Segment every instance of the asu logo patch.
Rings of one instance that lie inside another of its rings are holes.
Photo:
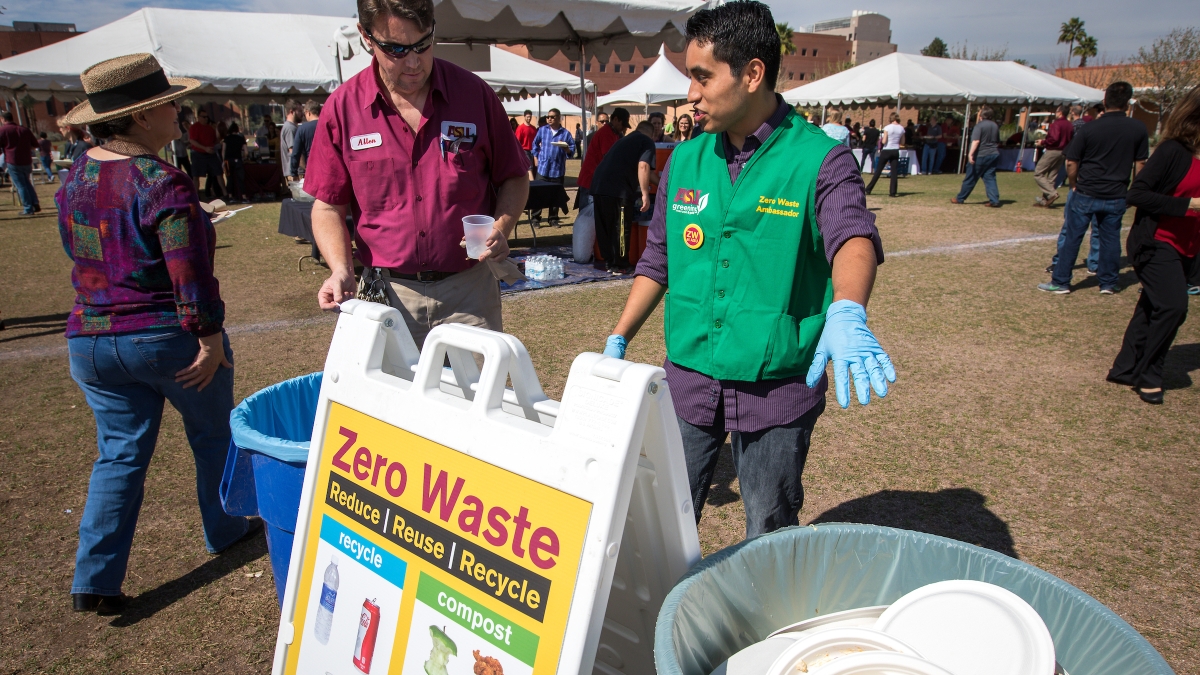
[[[709,199],[709,195],[700,191],[701,190],[680,188],[677,191],[671,206],[673,211],[689,215],[697,215],[706,208]]]
[[[683,239],[686,246],[693,250],[699,249],[703,245],[704,239],[704,233],[698,224],[690,224],[683,230]]]

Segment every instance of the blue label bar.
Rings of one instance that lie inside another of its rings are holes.
[[[377,544],[363,536],[352,531],[338,521],[328,515],[323,515],[320,537],[348,558],[356,562],[393,584],[398,588],[403,589],[407,565],[405,561],[384,550]]]

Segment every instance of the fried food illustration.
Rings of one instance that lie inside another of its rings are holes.
[[[482,656],[478,650],[473,650],[473,654],[475,662],[473,670],[475,675],[503,675],[503,668],[499,661],[493,657],[489,656]]]

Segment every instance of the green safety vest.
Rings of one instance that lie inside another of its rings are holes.
[[[667,192],[666,229],[669,289],[665,299],[664,328],[668,358],[674,363],[718,379],[748,381],[779,379],[805,374],[811,364],[833,294],[830,268],[815,217],[815,190],[817,175],[827,153],[838,144],[792,111],[748,162],[731,185],[722,139],[710,133],[677,146],[672,155]]]

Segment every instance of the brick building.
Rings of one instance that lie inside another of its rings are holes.
[[[11,26],[0,25],[0,59],[27,52],[74,37],[79,34],[74,24],[15,21]],[[63,114],[69,109],[71,104],[65,104],[52,98],[46,101],[36,101],[26,97],[21,102],[20,118],[36,133],[45,132],[57,136],[57,117]],[[3,101],[3,108],[17,114],[17,104],[13,99],[5,97]]]
[[[897,46],[891,42],[890,19],[877,13],[854,9],[851,16],[817,22],[808,28],[812,34],[843,37],[851,43],[849,61],[854,65],[859,65],[897,51]]]
[[[793,43],[796,47],[796,53],[782,57],[781,77],[776,89],[783,91],[836,71],[841,63],[848,62],[852,57],[852,47],[849,39],[842,36],[802,32],[794,34]],[[585,66],[584,76],[596,84],[599,94],[603,95],[619,89],[631,83],[652,65],[658,56],[645,57],[636,51],[631,59],[621,60],[614,52],[606,63],[593,58]],[[549,59],[533,59],[559,70],[578,75],[578,64],[559,53]],[[679,71],[684,72],[685,53],[665,50],[666,57]],[[520,45],[515,46],[499,45],[503,49],[526,58],[530,58],[528,48]]]

